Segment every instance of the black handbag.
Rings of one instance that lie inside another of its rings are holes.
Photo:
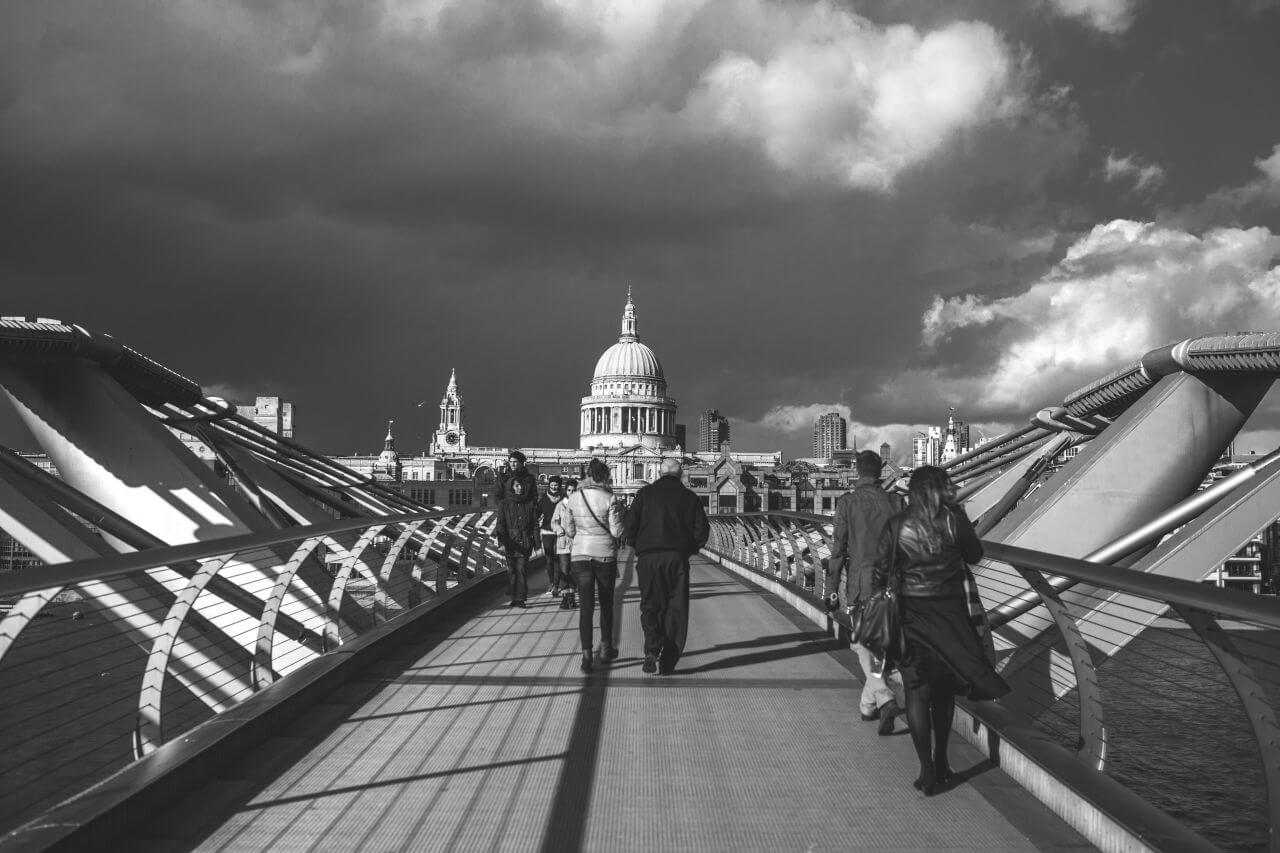
[[[893,543],[890,552],[890,567],[885,586],[864,600],[859,600],[850,610],[853,641],[866,647],[877,657],[890,661],[901,660],[905,651],[905,637],[902,622],[902,608],[898,567],[898,531],[896,526],[892,529]]]

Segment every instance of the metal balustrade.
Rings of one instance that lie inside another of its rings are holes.
[[[1227,849],[1280,849],[1280,733],[1275,710],[1280,691],[1280,601],[1231,590],[985,541],[986,557],[975,576],[984,601],[1018,601],[1032,597],[1045,629],[1030,639],[997,623],[988,639],[994,662],[1015,690],[998,704],[1071,753],[1088,772],[1103,773]],[[783,585],[818,612],[827,593],[823,564],[830,551],[832,520],[827,517],[787,511],[713,516],[708,552]],[[831,616],[833,623],[849,628],[842,611]]]
[[[52,565],[0,576],[0,692],[0,832],[6,831],[246,699],[278,679],[445,592],[507,568],[492,538],[492,510],[471,509],[366,517]],[[227,588],[240,591],[236,597],[218,594]]]

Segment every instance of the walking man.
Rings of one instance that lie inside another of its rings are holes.
[[[706,514],[697,496],[681,483],[681,464],[677,458],[666,458],[661,461],[659,479],[637,492],[625,519],[624,538],[633,544],[637,555],[637,573],[641,597],[640,620],[644,635],[644,672],[668,675],[674,671],[683,650],[687,634],[690,587],[689,558],[704,546],[711,534]]]
[[[845,601],[848,607],[870,596],[872,575],[881,533],[890,519],[901,510],[901,501],[881,488],[879,481],[883,466],[882,457],[871,451],[861,451],[854,457],[857,476],[853,489],[841,496],[835,505],[833,550],[828,562],[826,583],[828,609],[835,610],[839,605],[838,593],[842,568],[847,568]],[[893,732],[895,718],[903,713],[873,653],[859,643],[852,643],[865,677],[860,700],[861,719],[865,721],[879,720],[878,734],[887,736]]]
[[[557,554],[557,536],[553,528],[552,521],[557,507],[562,500],[561,488],[562,480],[559,475],[552,475],[548,480],[546,492],[537,502],[537,514],[539,522],[539,528],[546,564],[548,580],[547,596],[560,596],[561,584],[568,581],[560,575]]]

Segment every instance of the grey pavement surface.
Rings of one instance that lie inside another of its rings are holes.
[[[875,724],[858,720],[855,656],[775,599],[699,557],[693,567],[690,639],[676,675],[642,674],[637,588],[629,562],[618,584],[620,660],[581,674],[576,612],[562,611],[551,597],[531,596],[528,610],[506,609],[505,598],[444,620],[432,635],[342,690],[270,742],[230,777],[216,780],[124,845],[135,850],[393,851],[398,850],[605,851],[1092,850],[1077,834],[955,737],[951,757],[961,782],[929,799],[911,787],[916,765],[903,720],[894,736],[878,737]]]

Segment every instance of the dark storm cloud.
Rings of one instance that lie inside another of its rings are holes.
[[[1168,169],[1160,203],[1178,203],[1183,159],[1095,107],[1123,111],[1090,70],[1101,62],[1150,101],[1148,27],[1168,34],[1178,23],[1145,24],[1145,5],[1121,37],[1051,14],[1049,6],[868,4],[863,17],[837,5],[718,0],[624,5],[393,0],[384,4],[27,3],[7,6],[0,34],[0,190],[7,200],[0,257],[5,313],[63,316],[119,338],[205,384],[294,396],[303,439],[335,452],[377,448],[386,418],[395,417],[402,449],[419,449],[451,367],[457,366],[474,442],[562,446],[575,444],[576,408],[598,354],[614,340],[627,285],[635,287],[642,339],[658,352],[686,422],[706,407],[724,410],[765,448],[804,449],[786,413],[825,403],[845,405],[862,424],[907,424],[938,415],[939,387],[962,388],[992,420],[1014,411],[971,379],[988,375],[1020,337],[957,321],[932,347],[921,346],[922,320],[936,300],[1017,298],[1049,271],[1126,189],[1106,186],[1100,171],[1108,150]],[[1142,40],[1142,55],[1125,56],[1124,39]]]

